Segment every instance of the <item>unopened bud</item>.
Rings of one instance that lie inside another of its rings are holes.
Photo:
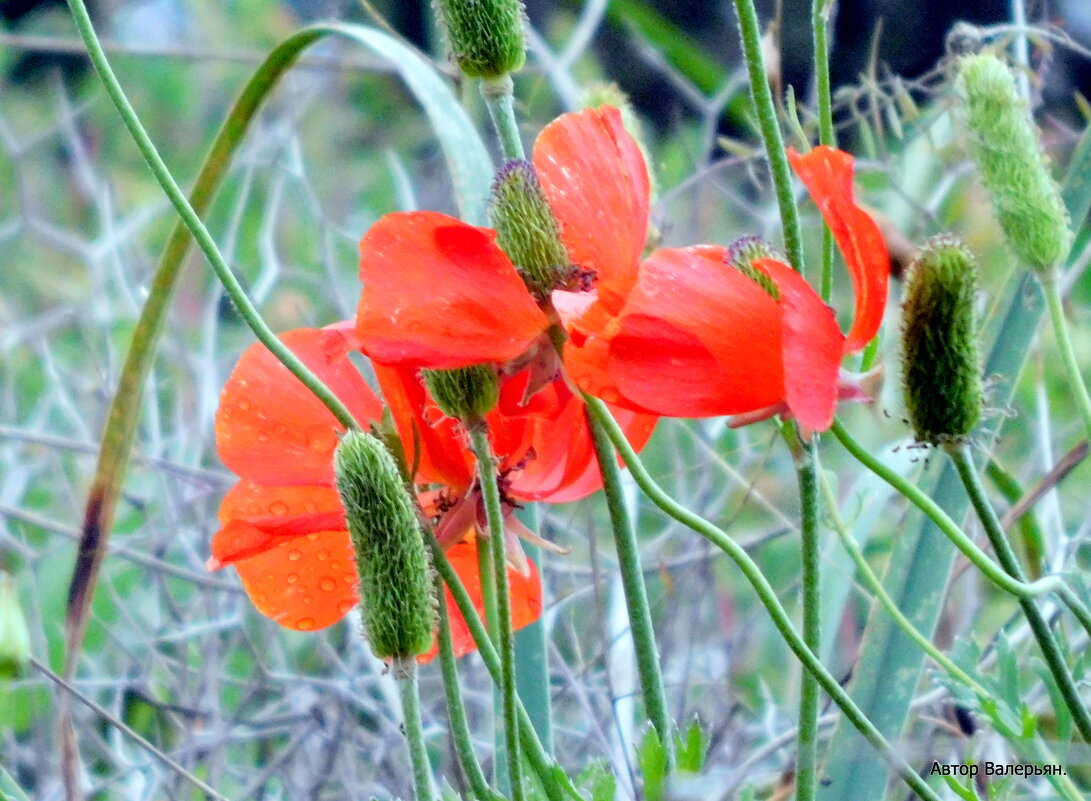
[[[977,267],[973,256],[963,243],[953,236],[941,235],[926,243],[908,272],[903,310],[903,373],[905,402],[917,440],[935,445],[956,444],[965,440],[980,417],[983,400],[980,362],[975,327],[974,299]]]
[[[1058,186],[1052,177],[1027,106],[1017,90],[1014,75],[994,54],[983,52],[961,58],[957,85],[964,109],[971,153],[978,166],[983,183],[1008,242],[1019,257],[1036,271],[1048,270],[1059,264],[1068,252],[1071,242],[1067,213]]]
[[[30,659],[31,647],[29,630],[20,605],[16,586],[13,577],[5,571],[0,571],[0,678],[11,678],[17,676]]]
[[[520,69],[525,61],[524,25],[524,12],[521,0],[435,0],[454,58],[460,70],[469,77],[497,78]]]
[[[728,247],[728,259],[730,264],[757,284],[776,300],[780,300],[780,293],[774,281],[766,274],[755,267],[754,262],[763,259],[772,259],[784,262],[785,257],[772,245],[756,236],[745,236],[736,239]]]
[[[422,375],[426,388],[436,404],[445,415],[472,424],[481,419],[496,406],[499,398],[498,380],[495,369],[486,365],[474,365],[468,367],[449,370],[423,370]]]
[[[345,510],[348,529],[355,553],[364,628],[372,650],[381,659],[407,658],[426,652],[431,647],[435,616],[430,566],[421,530],[409,495],[393,459],[380,440],[367,433],[349,432],[342,439],[334,455],[336,486]]]
[[[554,289],[567,287],[572,281],[576,269],[571,264],[567,251],[560,237],[559,225],[548,204],[533,165],[522,159],[507,162],[498,173],[493,184],[490,211],[491,222],[497,233],[497,243],[512,261],[531,294],[540,301],[546,300]]]

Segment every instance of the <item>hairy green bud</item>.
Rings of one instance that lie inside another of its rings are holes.
[[[780,297],[779,290],[773,280],[766,274],[755,267],[753,262],[763,259],[774,259],[780,261],[785,261],[785,257],[772,245],[756,236],[746,236],[735,239],[728,247],[728,258],[731,265],[756,283],[772,297],[779,301]]]
[[[954,236],[942,235],[929,240],[921,250],[908,272],[903,309],[903,374],[905,402],[917,440],[935,445],[952,444],[964,441],[980,417],[983,399],[980,361],[975,328],[974,299],[977,269],[974,257],[965,245]]]
[[[347,525],[355,553],[364,628],[372,650],[378,658],[387,659],[412,657],[427,651],[431,647],[435,618],[435,607],[430,565],[421,530],[409,494],[402,481],[393,459],[380,440],[370,434],[350,431],[342,439],[334,455],[336,486],[346,513]]]
[[[525,48],[523,28],[524,12],[521,0],[434,0],[455,60],[460,70],[467,76],[482,78],[497,78],[520,69],[525,62]]]
[[[439,408],[447,416],[467,422],[473,422],[479,420],[496,406],[499,398],[498,380],[494,369],[487,365],[474,365],[468,367],[449,370],[423,370],[422,375],[426,387]]]
[[[962,102],[972,155],[978,166],[983,183],[1008,242],[1019,257],[1035,270],[1046,271],[1057,265],[1067,255],[1071,242],[1067,213],[1058,186],[1052,177],[1028,108],[1017,90],[1014,76],[1006,65],[991,53],[985,52],[961,58],[957,86]]]
[[[499,171],[493,183],[490,213],[492,224],[497,232],[497,243],[513,262],[528,289],[537,300],[544,301],[554,289],[568,286],[572,281],[576,271],[571,264],[566,248],[562,242],[558,223],[549,206],[533,166],[525,160],[508,161]]]
[[[29,660],[31,654],[30,633],[19,602],[17,590],[14,580],[10,574],[0,570],[0,678],[11,678],[17,676]]]

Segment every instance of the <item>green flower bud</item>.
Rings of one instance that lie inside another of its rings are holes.
[[[903,374],[905,401],[917,440],[935,445],[959,443],[966,439],[979,418],[983,404],[981,370],[975,327],[974,298],[977,268],[974,257],[962,242],[953,236],[941,235],[929,240],[921,250],[908,273],[903,310]]]
[[[497,78],[520,69],[525,61],[525,48],[523,28],[524,11],[521,0],[434,0],[458,68],[468,77]]]
[[[30,633],[20,605],[16,586],[13,577],[5,571],[0,571],[0,678],[11,678],[17,676],[29,660],[31,654]]]
[[[778,302],[780,298],[779,290],[773,280],[766,274],[755,267],[754,262],[761,259],[773,259],[784,262],[786,258],[775,247],[756,236],[746,236],[735,239],[728,247],[728,258],[731,265],[755,282]]]
[[[364,629],[374,655],[383,659],[404,659],[427,651],[431,647],[435,616],[430,564],[412,501],[391,455],[376,437],[362,432],[348,432],[342,439],[334,455],[336,486],[345,509],[348,528],[355,552]]]
[[[470,423],[478,421],[496,406],[499,396],[498,382],[495,370],[489,365],[474,365],[469,367],[449,370],[423,370],[422,376],[427,389],[444,415]]]
[[[961,58],[957,86],[963,104],[971,152],[1005,236],[1017,255],[1036,271],[1048,270],[1061,262],[1072,244],[1067,214],[1058,186],[1052,178],[1028,108],[1018,92],[1013,74],[994,54],[984,52]]]
[[[523,160],[513,160],[505,164],[497,174],[493,184],[490,217],[497,234],[497,243],[513,262],[528,289],[537,300],[544,301],[555,288],[570,286],[577,270],[572,266],[566,249],[560,238],[559,225],[548,204],[532,164]]]

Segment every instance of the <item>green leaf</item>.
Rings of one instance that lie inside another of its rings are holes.
[[[696,773],[702,769],[706,757],[709,739],[696,716],[684,733],[680,732],[676,734],[676,741],[677,763],[678,770]]]
[[[664,801],[667,772],[667,758],[666,751],[655,728],[650,726],[637,749],[637,760],[644,783],[644,795],[645,801]]]
[[[4,768],[0,765],[0,801],[30,801],[28,797]]]
[[[958,777],[946,775],[941,776],[948,786],[957,796],[965,801],[978,801],[978,798],[973,788],[973,782],[972,777],[967,777],[965,785],[960,782]]]
[[[579,775],[576,781],[577,787],[589,793],[590,801],[614,801],[616,790],[617,781],[609,763],[604,760],[595,760],[588,764]]]

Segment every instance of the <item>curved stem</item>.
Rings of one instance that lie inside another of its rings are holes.
[[[618,558],[623,590],[628,611],[642,693],[648,718],[657,731],[666,756],[668,772],[673,770],[675,763],[674,738],[667,705],[658,652],[636,536],[623,495],[620,471],[615,453],[607,433],[598,417],[588,412],[588,421],[595,453],[599,466]]]
[[[1063,364],[1072,393],[1089,438],[1091,438],[1091,402],[1086,385],[1082,377],[1068,331],[1067,322],[1064,315],[1063,302],[1058,280],[1058,271],[1055,267],[1040,276],[1056,340],[1060,350]]]
[[[490,621],[499,650],[501,673],[499,685],[502,701],[502,715],[507,765],[512,801],[524,801],[525,796],[520,755],[515,670],[514,638],[512,626],[510,590],[508,576],[503,515],[495,465],[486,427],[482,422],[469,426],[471,446],[477,462],[478,477],[481,484],[489,533],[488,549],[491,553],[496,603],[496,622]]]
[[[1064,656],[1049,624],[1033,599],[1029,597],[1020,597],[1019,602],[1051,672],[1079,731],[1086,742],[1091,742],[1091,716],[1080,698],[1078,689],[1065,661]],[[946,449],[956,468],[992,546],[1005,570],[1014,577],[1022,581],[1023,575],[1022,568],[1000,526],[994,510],[987,498],[974,466],[963,445],[952,445]]]
[[[494,684],[500,684],[501,672],[500,658],[462,581],[434,537],[427,537],[426,541],[430,549],[434,566],[450,592],[463,618]],[[541,744],[528,713],[517,698],[520,739],[523,751],[546,791],[551,801],[561,801],[561,787],[575,801],[585,801],[565,772],[559,768]]]
[[[743,52],[747,66],[750,90],[769,163],[783,228],[785,249],[791,265],[799,272],[803,272],[804,260],[800,226],[792,190],[790,170],[762,55],[761,33],[753,0],[734,0]]]
[[[703,536],[722,550],[734,561],[754,590],[778,631],[792,652],[815,677],[846,717],[861,734],[888,762],[917,794],[927,801],[939,801],[939,797],[898,753],[855,703],[809,648],[792,625],[789,615],[780,603],[774,590],[759,568],[742,547],[716,526],[676,502],[659,487],[646,470],[605,405],[597,399],[583,394],[591,415],[600,423],[628,466],[635,480],[650,500],[667,515]]]
[[[482,80],[481,91],[506,160],[524,159],[525,155],[514,111],[513,81],[509,74],[498,78]]]
[[[882,463],[851,436],[836,419],[830,430],[850,453],[866,467],[885,481],[921,510],[991,582],[1008,593],[1018,597],[1032,597],[1055,591],[1063,597],[1067,586],[1060,577],[1052,576],[1030,583],[1015,578],[998,565],[968,537],[943,509],[917,487]],[[1084,610],[1076,615],[1083,623],[1087,614]]]
[[[459,763],[477,801],[497,801],[498,797],[491,789],[473,748],[472,738],[463,701],[453,645],[447,604],[443,602],[443,581],[437,572],[434,577],[436,596],[440,600],[438,604],[438,649],[452,740]]]
[[[393,660],[391,669],[398,685],[402,704],[405,735],[409,748],[413,775],[414,793],[416,801],[431,801],[435,798],[431,770],[424,739],[420,710],[419,690],[417,676],[418,667],[415,656],[397,657]]]
[[[795,459],[801,506],[801,578],[803,597],[803,638],[807,647],[815,654],[820,653],[821,633],[820,570],[820,536],[817,476],[819,468],[816,444],[813,439],[803,445]],[[817,763],[819,683],[811,673],[804,670],[801,678],[796,767],[797,801],[811,801],[815,796],[817,785]]]
[[[293,353],[283,344],[266,324],[243,290],[201,219],[177,184],[139,120],[114,73],[97,37],[83,0],[67,0],[76,26],[106,90],[152,173],[212,267],[241,316],[257,337],[330,411],[346,429],[360,429],[353,415],[335,394]]]

